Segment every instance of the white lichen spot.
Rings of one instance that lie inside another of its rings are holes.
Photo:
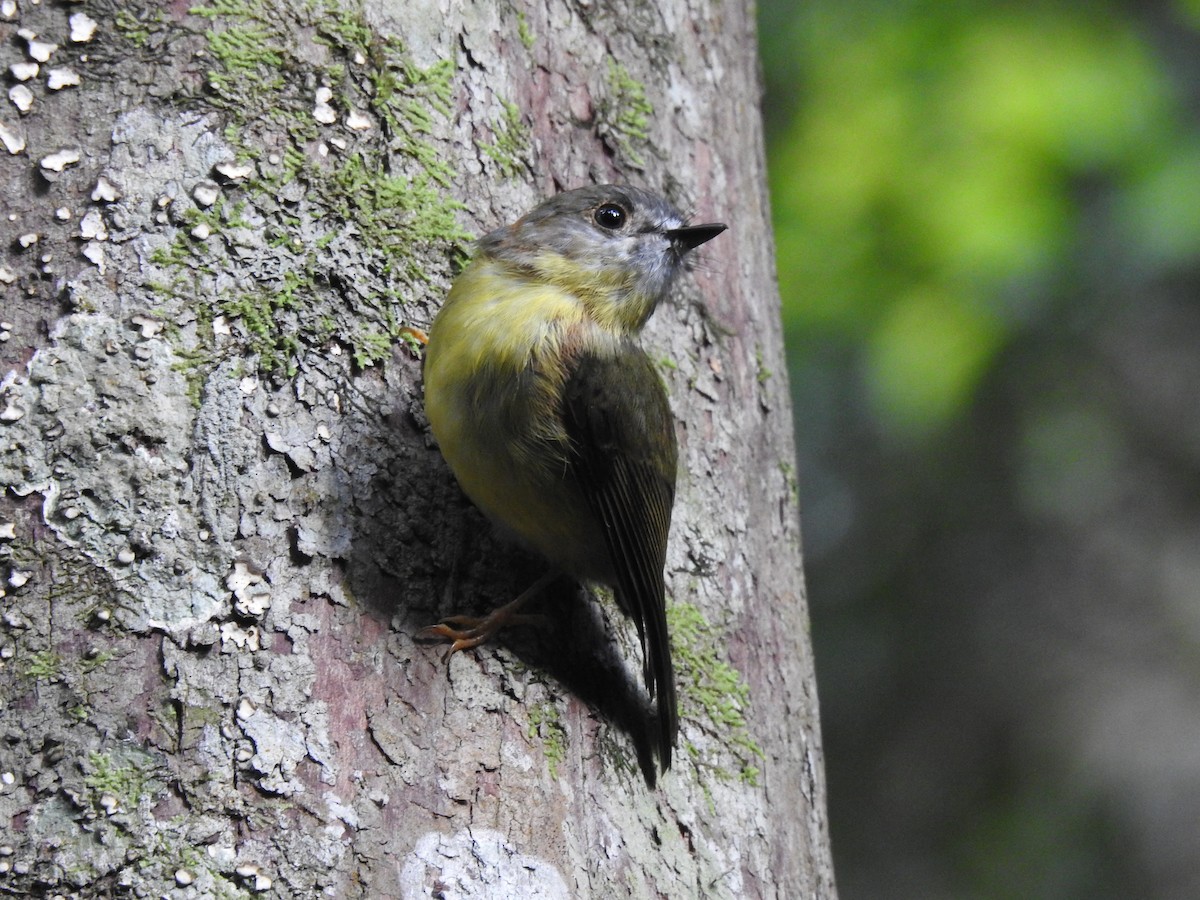
[[[243,394],[249,395],[254,393],[258,390],[259,384],[258,379],[253,376],[246,376],[241,379],[239,383],[239,388]]]
[[[70,86],[78,86],[82,83],[79,74],[68,68],[55,68],[48,71],[47,86],[50,90],[58,91]]]
[[[10,400],[3,410],[0,410],[0,423],[9,424],[20,420],[25,414],[25,410]]]
[[[92,192],[91,197],[92,201],[110,203],[115,201],[121,197],[121,193],[118,188],[102,175],[98,180],[95,187]]]
[[[38,40],[35,32],[23,28],[18,30],[18,36],[26,40],[27,44],[28,54],[31,58],[39,62],[44,63],[48,61],[50,57],[57,48],[56,44]]]
[[[104,793],[99,799],[98,803],[105,813],[109,817],[119,810],[119,801],[117,797],[110,793]]]
[[[205,222],[200,222],[190,230],[190,235],[198,240],[205,240],[211,236],[212,230],[210,225]]]
[[[83,12],[76,12],[69,17],[70,33],[70,41],[77,43],[82,43],[91,40],[97,29],[98,23]]]
[[[185,887],[191,885],[195,880],[195,876],[189,870],[181,868],[175,871],[174,876],[177,885]]]
[[[234,602],[235,610],[241,615],[256,618],[261,617],[270,606],[270,593],[265,588],[253,591],[248,591],[245,596],[239,596]]]
[[[37,62],[29,61],[21,61],[10,66],[10,72],[16,81],[24,82],[36,77],[40,71],[40,67]]]
[[[61,173],[67,166],[75,164],[80,161],[81,156],[79,150],[69,149],[64,149],[43,158],[40,163],[43,170],[57,173]]]
[[[247,720],[254,716],[258,709],[256,704],[250,698],[244,697],[239,700],[236,712],[236,717],[240,720]]]
[[[9,90],[8,95],[11,101],[21,113],[26,113],[31,109],[33,102],[33,95],[29,88],[24,84],[16,84]]]
[[[20,153],[26,148],[26,142],[23,131],[18,125],[10,126],[6,123],[0,120],[0,142],[2,142],[10,154],[15,155]]]
[[[81,251],[84,257],[94,264],[102,275],[106,273],[106,255],[103,247],[98,242],[88,242]]]
[[[2,783],[6,786],[10,786],[14,784],[16,779],[14,773],[10,771],[4,771],[0,776],[0,783]]]
[[[220,634],[223,645],[232,645],[241,650],[258,651],[261,647],[261,632],[257,626],[251,626],[247,628],[243,628],[235,622],[225,622],[220,625]]]
[[[30,232],[22,234],[18,238],[18,242],[23,249],[28,249],[33,246],[36,245],[39,240],[39,235],[35,232]]]
[[[212,324],[212,328],[214,335],[219,335],[228,336],[232,334],[231,326],[225,316],[221,315],[214,318]]]
[[[234,592],[241,590],[250,585],[262,582],[262,572],[253,568],[245,562],[239,560],[234,563],[231,571],[226,578],[226,587]]]
[[[10,541],[15,540],[15,523],[11,522],[0,523],[0,541]]]
[[[67,207],[63,206],[56,209],[55,212],[55,217],[61,221],[67,221],[71,218],[72,214],[71,210]]]
[[[133,563],[136,557],[134,551],[127,547],[121,549],[116,556],[117,563],[123,566],[127,566]]]
[[[254,171],[253,165],[249,163],[243,163],[239,164],[232,161],[227,161],[218,164],[214,167],[215,171],[230,181],[237,181],[242,180],[250,176]]]
[[[131,323],[140,330],[140,336],[144,339],[149,339],[154,337],[161,331],[163,326],[160,320],[148,316],[136,315],[131,318]]]
[[[4,266],[0,266],[0,283],[11,284],[16,280],[16,276],[11,270]]]
[[[273,886],[273,882],[271,878],[263,874],[258,874],[251,880],[250,889],[256,893],[262,893],[270,890]]]
[[[14,588],[21,588],[31,580],[33,573],[29,571],[13,569],[10,573],[7,580],[9,585]]]
[[[211,207],[216,201],[220,195],[220,187],[215,182],[209,181],[202,181],[195,186],[192,193],[193,198],[197,204],[203,207]]]
[[[370,129],[373,123],[370,117],[357,109],[351,109],[347,117],[346,122],[347,127],[356,131],[364,131]]]
[[[329,103],[333,95],[332,90],[325,85],[317,89],[315,97],[315,105],[313,111],[313,116],[320,124],[334,124],[337,118],[336,112]]]
[[[241,560],[234,562],[233,569],[226,577],[226,586],[234,595],[234,608],[241,615],[256,618],[261,617],[270,606],[270,592],[264,581],[262,573]]]
[[[85,240],[96,240],[103,241],[108,239],[109,235],[106,230],[103,218],[98,209],[90,209],[80,221],[80,236]]]
[[[17,7],[16,0],[0,0],[0,17],[7,19],[11,19],[15,17],[17,12]]]

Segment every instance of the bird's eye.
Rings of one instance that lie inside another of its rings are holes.
[[[612,203],[607,203],[598,207],[594,214],[594,220],[600,227],[610,230],[619,230],[624,224],[627,217],[626,211],[619,205]]]

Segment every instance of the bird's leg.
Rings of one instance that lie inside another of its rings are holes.
[[[417,634],[417,638],[449,640],[453,642],[446,656],[461,650],[472,648],[488,641],[500,630],[511,625],[528,624],[541,620],[541,616],[522,614],[521,609],[548,584],[557,577],[557,573],[552,571],[544,575],[512,601],[482,617],[456,615],[447,617],[437,624],[423,628]]]

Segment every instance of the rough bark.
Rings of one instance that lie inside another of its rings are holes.
[[[0,5],[0,64],[40,64],[1,112],[3,390],[0,400],[0,570],[5,594],[0,634],[0,867],[4,890],[139,896],[833,897],[820,742],[800,559],[790,419],[771,257],[751,8],[734,2],[488,4],[275,2],[32,4]],[[541,604],[548,622],[448,660],[412,635],[444,613],[499,605],[542,571],[493,532],[462,497],[426,431],[419,359],[402,328],[427,326],[469,241],[560,188],[622,179],[660,190],[701,219],[730,223],[645,337],[669,387],[681,446],[680,486],[666,572],[684,721],[676,766],[651,790],[639,769],[640,659],[636,639],[607,601],[563,584]]]

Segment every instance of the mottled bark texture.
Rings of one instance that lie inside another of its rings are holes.
[[[2,392],[0,396],[0,666],[0,889],[79,896],[604,897],[833,897],[812,664],[801,573],[789,406],[772,269],[751,8],[728,0],[495,3],[218,0],[175,3],[0,3],[0,59],[12,90],[0,109]],[[541,574],[541,564],[507,545],[463,498],[428,434],[422,410],[420,354],[404,327],[427,327],[473,235],[511,219],[557,189],[618,179],[657,189],[702,220],[728,221],[645,335],[671,394],[681,450],[679,493],[666,570],[683,726],[675,767],[649,789],[640,768],[644,711],[637,640],[609,600],[561,583],[540,602],[546,622],[445,662],[441,648],[413,642],[417,628],[453,611],[483,611],[508,599]]]

